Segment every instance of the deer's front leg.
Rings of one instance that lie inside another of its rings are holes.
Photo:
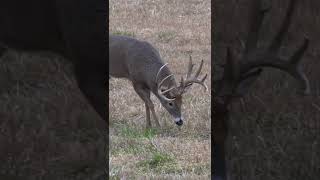
[[[145,103],[146,113],[146,119],[147,123],[146,127],[147,129],[151,128],[150,113],[150,109],[147,103]]]
[[[156,122],[156,124],[159,128],[160,125],[158,121],[158,119],[155,113],[154,106],[150,98],[150,90],[139,85],[136,84],[138,83],[132,83],[135,85],[133,85],[135,90],[141,99],[145,102],[146,112],[146,122],[147,120],[146,129],[151,128],[150,113],[150,109],[151,111],[153,116]]]
[[[150,106],[152,114],[154,119],[156,123],[156,126],[159,127],[160,127],[160,124],[157,116],[155,111],[153,103],[151,101],[152,105],[151,108]]]

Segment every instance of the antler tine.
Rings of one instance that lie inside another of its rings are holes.
[[[304,53],[308,47],[309,45],[309,40],[306,36],[303,43],[301,46],[292,57],[290,61],[292,63],[290,64],[298,65],[299,63],[302,59],[303,58],[301,58]]]
[[[299,81],[303,94],[307,95],[310,94],[310,88],[309,81],[306,77],[305,73],[301,70],[300,63],[299,63],[302,59],[302,57],[307,49],[309,44],[309,41],[306,37],[305,40],[303,44],[294,53],[292,57],[287,60],[282,59],[282,58],[270,56],[263,57],[257,61],[251,61],[240,65],[240,73],[242,76],[238,79],[238,83],[239,82],[245,79],[245,75],[252,70],[257,68],[264,67],[270,67],[282,70],[282,71],[286,72]]]
[[[173,76],[172,74],[167,76],[158,84],[157,88],[158,94],[158,95],[163,98],[163,99],[167,101],[172,101],[176,99],[174,98],[168,98],[163,94],[165,94],[170,91],[176,88],[177,87],[172,87],[164,91],[161,91],[161,87],[165,81],[169,79],[169,78]]]
[[[196,79],[193,80],[186,83],[185,84],[184,88],[185,86],[185,88],[191,85],[190,83],[193,83],[191,84],[195,83],[200,85],[204,87],[206,92],[207,90],[208,92],[208,88],[207,85],[203,82],[206,80],[207,76],[207,74],[205,74],[205,76],[201,79],[200,80]]]
[[[279,50],[285,34],[288,30],[291,23],[293,12],[296,5],[296,0],[290,0],[289,3],[289,7],[287,11],[287,13],[283,22],[280,29],[274,39],[269,48],[269,51],[274,54],[278,54],[277,53]]]
[[[168,63],[164,63],[166,64],[162,65],[157,73],[156,77],[156,81],[158,84],[158,78],[161,71],[162,71],[164,67],[168,65]]]
[[[194,77],[197,78],[199,75],[202,69],[203,64],[203,60],[202,59],[199,67]]]
[[[226,102],[230,102],[230,101],[234,95],[233,96],[235,86],[236,86],[239,75],[240,70],[237,62],[233,56],[233,54],[230,47],[228,46],[226,50],[226,62],[224,66],[224,70],[221,78],[214,80],[214,90],[215,96],[218,96],[223,97]]]
[[[190,54],[189,59],[188,69],[187,76],[187,80],[191,75],[194,64],[192,62],[192,58]]]
[[[164,91],[161,91],[161,87],[165,81],[172,77],[174,75],[172,74],[171,74],[167,76],[160,81],[160,84],[158,80],[160,73],[167,64],[168,66],[168,63],[167,63],[163,65],[162,65],[159,70],[156,76],[156,80],[157,86],[158,95],[163,99],[167,101],[171,101],[175,100],[175,98],[169,99],[171,98],[167,98],[167,97],[163,95],[166,93],[176,88],[177,87],[173,87],[168,89]]]
[[[158,87],[158,95],[164,99],[165,100],[171,102],[169,101],[173,101],[176,99],[174,98],[168,98],[165,96],[163,95],[166,93],[174,89],[176,87],[173,87],[167,90],[163,91],[161,91]]]
[[[311,93],[309,80],[308,79],[303,71],[301,71],[301,66],[299,66],[303,56],[309,45],[309,39],[307,38],[306,37],[303,43],[300,48],[296,51],[290,59],[289,62],[289,66],[290,66],[296,71],[293,71],[295,75],[294,77],[298,80],[300,81],[300,86],[304,95],[307,95]]]
[[[158,95],[166,101],[171,102],[169,101],[173,101],[176,99],[174,98],[166,98],[168,97],[164,96],[164,92],[163,94],[159,88],[158,90]],[[169,89],[170,91],[175,87],[173,87]],[[166,91],[168,92],[167,89]]]
[[[169,78],[173,76],[173,74],[166,76],[165,78],[161,80],[162,81],[158,84],[158,88],[161,87],[164,82]]]
[[[201,80],[197,79],[202,69],[203,65],[203,60],[202,60],[200,65],[194,76],[195,77],[191,77],[192,69],[193,65],[192,63],[192,59],[190,55],[190,57],[188,71],[187,75],[187,79],[184,81],[183,77],[182,76],[180,84],[180,88],[184,89],[183,90],[182,93],[183,91],[184,93],[186,88],[194,83],[196,83],[201,85],[205,88],[205,92],[208,89],[204,82],[207,77],[207,73]]]
[[[254,50],[257,39],[257,31],[250,37],[249,37],[246,45],[245,54],[239,61],[235,61],[229,46],[227,50],[226,64],[222,78],[213,83],[217,83],[218,87],[213,89],[216,89],[215,95],[221,97],[229,100],[235,98],[232,96],[239,92],[238,97],[242,96],[246,93],[250,86],[258,77],[262,73],[262,68],[267,67],[278,69],[287,73],[295,79],[297,80],[304,95],[310,94],[310,84],[308,79],[304,72],[301,69],[301,65],[302,57],[308,48],[309,42],[307,37],[302,44],[293,54],[289,59],[283,59],[277,56],[280,46],[285,34],[286,33],[291,22],[291,17],[297,0],[292,0],[287,10],[286,17],[279,32],[269,48],[265,52],[260,51],[257,53],[248,52]],[[264,10],[260,10],[260,17],[253,17],[253,23],[251,27],[252,31],[259,29],[259,22],[261,25],[264,14],[268,9]]]
[[[251,22],[250,29],[248,35],[247,41],[246,42],[244,54],[245,52],[246,56],[249,52],[257,47],[257,44],[259,32],[262,25],[263,20],[267,11],[269,11],[270,7],[264,8],[261,7],[262,5],[260,1],[261,0],[253,0],[253,6],[250,17],[249,22]]]
[[[205,91],[208,91],[208,87],[207,86],[204,82],[206,80],[207,76],[207,74],[205,74],[205,76],[198,82],[200,83],[196,82],[194,82],[199,84],[202,85],[205,89]]]
[[[185,87],[184,79],[183,76],[181,76],[180,87]]]
[[[230,46],[229,48],[228,46],[227,51],[227,56],[226,61],[227,61],[225,70],[224,71],[224,78],[230,81],[234,81],[236,79],[237,75],[239,72],[237,71],[237,67],[235,59],[233,56]]]
[[[296,5],[296,0],[292,0],[289,2],[289,6],[287,10],[286,16],[282,24],[280,29],[275,38],[266,52],[263,57],[256,61],[249,62],[242,64],[242,66],[239,73],[242,75],[248,73],[249,71],[258,67],[271,67],[279,69],[286,72],[296,79],[300,84],[302,91],[304,95],[310,94],[310,85],[309,81],[303,71],[302,71],[299,63],[302,59],[304,53],[308,47],[309,41],[306,37],[304,43],[295,51],[293,56],[287,61],[280,58],[276,57],[276,55],[280,49],[281,43],[283,40],[285,34],[288,30],[289,26],[291,22],[293,12]],[[239,80],[241,81],[246,78],[242,76]]]

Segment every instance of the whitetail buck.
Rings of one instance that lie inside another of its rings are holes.
[[[251,22],[249,32],[244,51],[240,59],[236,60],[231,49],[227,48],[226,64],[224,66],[224,72],[222,78],[214,81],[213,88],[214,92],[213,103],[213,154],[214,179],[219,180],[226,179],[225,154],[225,142],[228,132],[227,122],[229,119],[229,105],[237,98],[244,96],[250,87],[251,83],[252,85],[262,72],[261,68],[268,67],[279,69],[289,74],[297,80],[300,85],[301,92],[306,95],[310,93],[309,82],[301,68],[300,64],[304,53],[308,47],[309,42],[306,37],[304,42],[294,53],[289,59],[284,59],[278,56],[279,50],[284,37],[288,30],[292,18],[291,18],[296,4],[296,0],[290,1],[287,13],[279,31],[274,39],[266,50],[258,50],[257,46],[259,30],[261,27],[265,14],[270,8],[262,8],[262,4],[260,0],[252,0],[253,6],[252,13],[249,21]]]
[[[92,1],[88,0],[30,0],[26,1],[14,0],[2,0],[0,4],[0,56],[6,52],[8,48],[24,51],[49,51],[57,53],[71,60],[75,67],[75,73],[79,87],[94,108],[106,122],[107,101],[106,94],[107,54],[106,50],[107,48],[107,5],[105,0],[96,0]]]
[[[154,105],[150,98],[150,94],[151,92],[157,97],[168,112],[174,117],[175,123],[180,127],[183,123],[183,119],[181,115],[182,96],[193,83],[201,84],[206,90],[207,88],[204,82],[207,76],[207,73],[202,79],[197,79],[200,73],[203,65],[203,59],[200,65],[194,76],[191,76],[192,70],[194,65],[190,56],[189,64],[186,79],[182,77],[179,86],[176,82],[166,63],[163,62],[157,50],[147,42],[128,37],[111,35],[109,37],[109,76],[120,78],[125,78],[131,81],[136,92],[145,103],[147,128],[151,128],[150,113],[151,112],[156,124],[159,128],[160,124],[158,118],[155,112]]]

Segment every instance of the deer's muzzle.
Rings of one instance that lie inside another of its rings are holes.
[[[180,126],[183,125],[183,119],[181,118],[176,118],[175,121],[176,125]]]

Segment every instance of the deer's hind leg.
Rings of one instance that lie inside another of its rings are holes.
[[[151,128],[150,111],[151,110],[153,116],[156,122],[156,124],[159,128],[160,125],[157,117],[155,113],[154,106],[150,98],[150,90],[139,85],[133,85],[134,88],[137,93],[141,99],[145,102],[146,112],[146,119],[147,123],[146,126],[147,129]]]

